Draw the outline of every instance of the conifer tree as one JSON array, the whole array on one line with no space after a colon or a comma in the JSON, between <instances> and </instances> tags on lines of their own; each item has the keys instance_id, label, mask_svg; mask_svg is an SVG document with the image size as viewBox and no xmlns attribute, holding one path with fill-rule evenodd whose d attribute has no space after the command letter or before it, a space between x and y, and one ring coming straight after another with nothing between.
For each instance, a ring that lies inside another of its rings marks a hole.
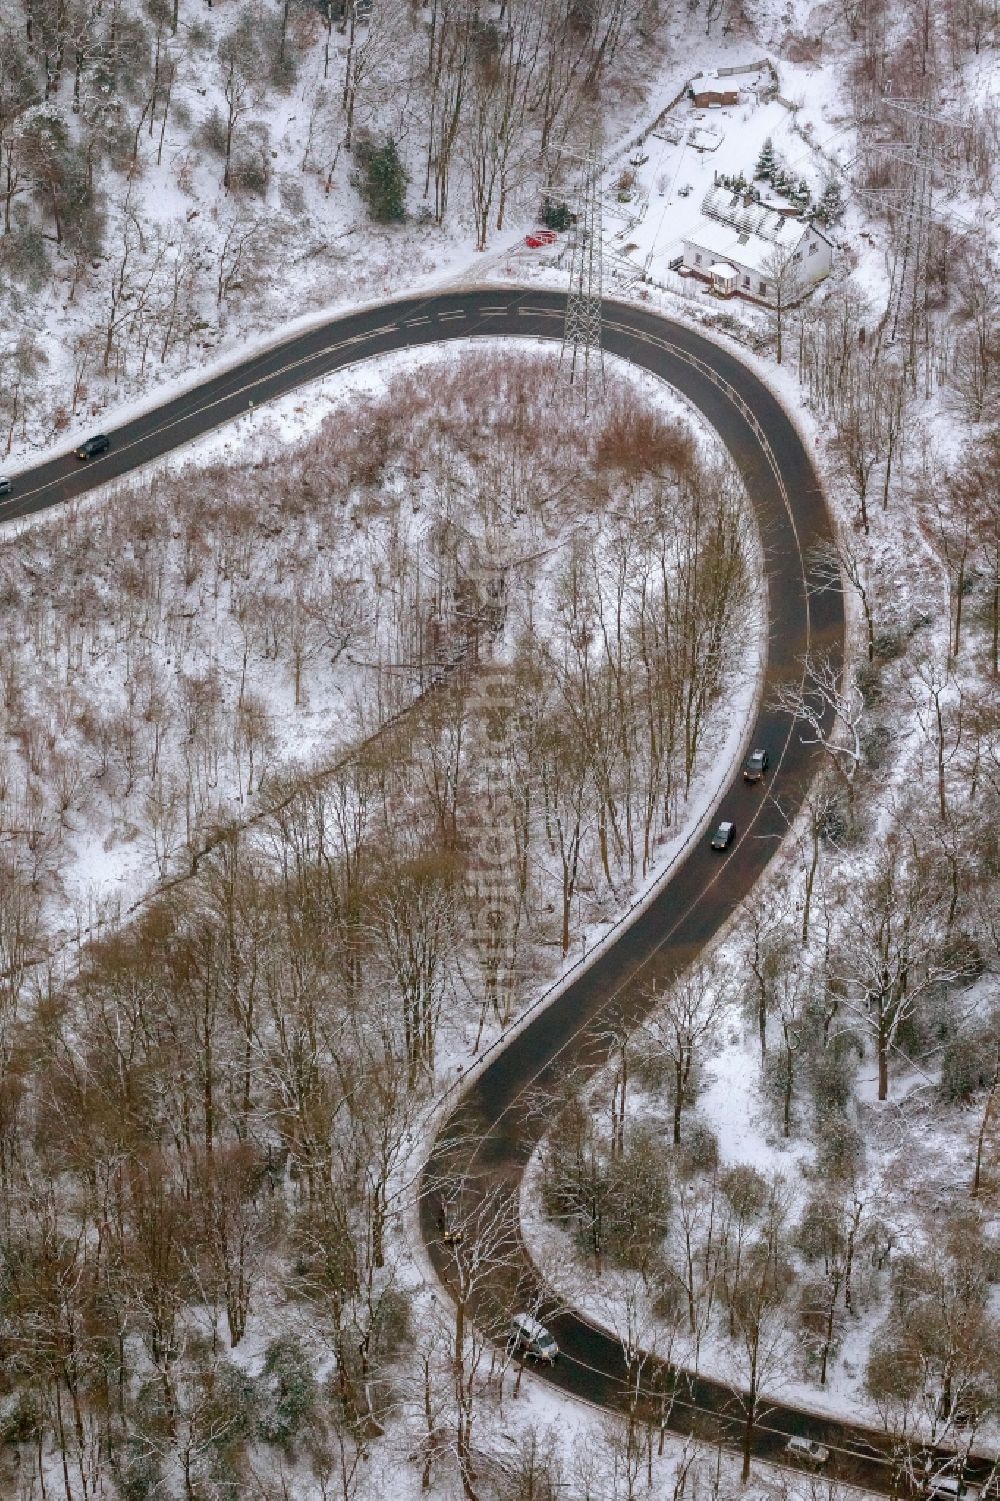
<instances>
[{"instance_id":1,"label":"conifer tree","mask_svg":"<svg viewBox=\"0 0 1000 1501\"><path fill-rule=\"evenodd\" d=\"M368 138L359 139L354 150L359 169L352 175L352 182L364 198L373 219L382 223L401 222L405 217L405 198L409 175L399 155L395 139L387 137L381 145Z\"/></svg>"},{"instance_id":2,"label":"conifer tree","mask_svg":"<svg viewBox=\"0 0 1000 1501\"><path fill-rule=\"evenodd\" d=\"M767 137L764 142L757 163L755 171L755 177L771 181L777 165L771 137Z\"/></svg>"},{"instance_id":3,"label":"conifer tree","mask_svg":"<svg viewBox=\"0 0 1000 1501\"><path fill-rule=\"evenodd\" d=\"M841 218L844 208L842 193L839 181L835 178L831 178L826 184L819 201L816 216L820 223L827 225L837 222Z\"/></svg>"}]
</instances>

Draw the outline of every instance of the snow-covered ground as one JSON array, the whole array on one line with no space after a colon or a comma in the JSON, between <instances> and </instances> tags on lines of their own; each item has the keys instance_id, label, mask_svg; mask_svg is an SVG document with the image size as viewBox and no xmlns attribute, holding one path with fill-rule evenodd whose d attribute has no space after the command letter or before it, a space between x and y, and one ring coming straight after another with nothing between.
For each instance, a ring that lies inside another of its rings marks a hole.
<instances>
[{"instance_id":1,"label":"snow-covered ground","mask_svg":"<svg viewBox=\"0 0 1000 1501\"><path fill-rule=\"evenodd\" d=\"M832 175L852 183L859 146L851 79L863 43L847 36L848 17L803 3L785 7L757 0L711 27L688 8L666 18L605 111L605 286L737 338L745 356L779 394L816 451L845 545L857 557L881 634L899 639L900 656L880 662L868 712L889 748L865 779L867 830L853 847L825 847L820 876L823 909L836 915L893 823L928 828L934 799L933 671L945 672L944 707L959 727L948 743L948 784L957 803L969 783L970 705L988 707L994 689L985 670L985 574L970 570L964 653L949 661L949 566L928 500L983 435L950 387L955 343L969 313L939 277L942 316L910 400L907 434L882 506L876 494L864 534L837 424L809 401L800 345L790 339L782 367L774 365L772 317L737 300L725 304L670 268L716 174L750 176L765 140L816 196ZM509 204L506 225L479 254L464 206L440 229L419 218L392 230L370 226L342 159L328 194L317 171L301 171L306 123L320 88L321 52L314 48L289 94L271 91L260 106L275 164L267 197L254 203L220 194L218 159L196 148L182 115L169 129L161 162L143 137L140 170L118 180L107 247L70 298L68 262L59 260L60 296L12 297L9 331L34 333L41 356L28 412L9 429L9 471L198 379L203 371L332 312L412 290L465 282L532 280L565 287L569 245L526 246L538 218L539 180L528 170ZM983 1094L949 1105L936 1092L947 1035L907 1043L894 1061L890 1100L880 1105L870 1047L852 1079L851 1120L866 1148L860 1182L891 1218L896 1253L931 1258L934 1225L969 1214L996 1247L995 1199L970 1205L968 1185ZM65 769L66 806L50 823L39 857L51 936L107 930L178 866L143 833L116 771L84 813ZM292 462L325 420L383 395L397 377L429 385L456 345L332 376L193 445L147 477L165 489L235 481L254 512L261 466ZM816 1184L817 1143L803 1107L786 1139L762 1081L755 1032L733 1007L705 1063L697 1116L717 1137L721 1164L783 1174L795 1216ZM718 788L743 745L756 700L756 645L751 642L741 688L716 726L692 792L644 878L622 891L620 903L577 910L573 947L562 961L550 945L522 1002L539 1006L591 956L701 833ZM367 660L346 650L332 666L306 668L306 701L296 704L286 661L256 665L251 686L266 707L274 771L326 763L370 726ZM75 732L71 649L87 657L87 641L62 632L58 581L19 687L7 652L0 726L27 710L26 731L8 734L4 787L26 767L24 807L41 785L36 769ZM126 206L137 213L146 235L130 252L136 272L158 260L161 275L191 255L193 326L159 359L154 345L103 373L99 341L109 290L125 248ZM565 1463L556 1489L619 1496L603 1417L577 1414L531 1377L489 1410L483 1437L505 1453L523 1452L530 1426L558 1435ZM867 1274L858 1307L843 1324L823 1389L793 1349L772 1391L787 1401L873 1420L863 1381L874 1330L890 1303L892 1263ZM892 227L873 197L849 195L834 272L793 321L803 339L855 289L871 300L859 327L869 337L888 295ZM561 1270L558 1290L613 1329L642 1288L609 1268L597 1280L569 1239L540 1213L537 1161L525 1181L524 1220L538 1261ZM436 1097L413 1124L408 1153L393 1183L394 1203L411 1215L410 1190L436 1123L485 1047L502 1045L500 1026L467 1020L441 1030ZM1000 223L987 171L956 173L950 164L935 186L937 221L950 232L982 234L984 267ZM415 1401L411 1421L369 1448L362 1487L370 1494L418 1494ZM975 56L959 46L941 108L969 117L1000 99L995 47ZM269 1339L291 1326L310 1338L311 1312L275 1300L276 1278L263 1279L257 1314L232 1358L256 1372ZM739 74L740 104L702 111L678 96L686 80L705 69L745 66L769 58L782 98L763 99L768 72ZM442 1313L409 1216L392 1226L418 1330ZM799 915L808 835L800 825L769 872L767 895ZM90 499L72 517L40 519L26 533L59 532L67 559L80 532L128 497L119 490ZM244 285L216 299L225 235L250 227L257 237ZM108 656L86 662L86 699L110 720L123 703L122 677ZM239 823L254 815L257 795L227 763L212 786L214 807ZM196 125L222 98L218 76L184 74L176 96ZM671 1441L654 1467L654 1493L683 1495L684 1450ZM961 1026L985 1013L996 998L995 964L975 987L957 990ZM65 709L28 724L43 665L64 680ZM700 1342L700 1369L737 1377L730 1344L716 1328ZM240 669L224 630L196 667L211 666L231 689ZM736 1494L737 1480L720 1457L723 1473L686 1477L699 1494ZM721 971L740 973L738 926L712 955ZM668 417L680 408L645 376L628 377ZM866 654L860 600L849 590L853 654ZM634 1094L631 1108L666 1129L658 1102ZM234 8L219 6L203 18L214 41ZM311 1346L319 1376L332 1369L323 1334ZM418 208L422 181L415 149L410 204ZM316 1494L302 1469L294 1474L293 1495ZM986 1306L1000 1318L995 1269ZM656 1318L643 1306L642 1325L656 1338ZM905 23L902 9L885 12L891 29ZM987 1170L995 1173L995 1139L987 1139ZM410 540L422 525L402 507ZM395 110L382 96L370 119ZM217 1308L202 1332L217 1338ZM468 186L459 172L456 204Z\"/></svg>"},{"instance_id":2,"label":"snow-covered ground","mask_svg":"<svg viewBox=\"0 0 1000 1501\"><path fill-rule=\"evenodd\" d=\"M201 12L165 41L165 52L176 68L165 129L136 132L136 159L127 172L109 171L105 183L107 230L102 253L75 270L67 250L54 246L44 288L17 280L11 285L7 343L31 350L23 402L2 436L11 473L53 445L69 447L102 416L127 410L136 399L157 399L217 358L234 358L256 339L280 337L296 317L317 317L476 274L480 264L521 244L536 219L540 197L538 166L523 145L524 162L510 179L502 229L494 206L486 255L476 250L465 152L456 152L448 215L438 226L425 190L427 120L406 71L421 68L429 19L420 12L405 16L387 1L356 32L356 47L372 53L358 105L357 129L388 130L399 142L410 178L406 224L373 224L353 180L354 159L343 143L340 91L356 57L354 29L331 32L328 49L311 12L292 16L293 76L284 88L254 86L240 104L237 151L255 141L267 148L267 185L261 192L222 191L222 159L209 141L213 117L226 111L225 80L216 49L239 18L228 6ZM677 37L660 25L654 50L629 43L602 110L606 156L611 164L668 102L685 62L658 68L659 49L692 46L695 30L684 26ZM52 102L70 136L77 128L64 74ZM179 318L171 313L175 280L183 287ZM24 185L15 182L15 220L19 226ZM138 314L139 339L127 333L130 314ZM562 167L572 193L573 168ZM126 295L115 303L119 281Z\"/></svg>"},{"instance_id":3,"label":"snow-covered ground","mask_svg":"<svg viewBox=\"0 0 1000 1501\"><path fill-rule=\"evenodd\" d=\"M73 297L38 299L19 293L11 328L31 331L43 364L28 410L9 433L6 470L13 474L51 447L70 446L94 426L164 397L222 357L223 364L260 341L280 336L301 320L313 320L388 296L513 271L518 276L561 255L563 244L542 252L525 247L524 236L537 222L537 195L529 173L509 204L505 229L493 233L485 253L476 252L460 197L453 193L452 216L439 228L419 213L420 169L413 160L410 223L386 228L369 223L345 165L338 166L331 193L315 170L303 171L303 128L325 86L322 49L304 52L300 75L288 94L272 91L258 101L257 117L273 146L271 185L262 201L219 198L219 162L194 144L197 124L225 102L211 65L196 73L183 64L176 85L177 121L170 121L159 161L155 141L140 146L141 170L120 186L104 259L85 270ZM701 201L716 172L750 175L766 136L795 178L805 177L816 195L843 160L847 125L837 67L772 60L753 37L717 31L708 39L695 19L679 14L663 24L661 66L640 68L616 102L607 101L604 122L606 272L609 290L632 287L637 273L690 299L700 292L668 269L686 231L701 221ZM134 353L121 369L105 375L95 342L106 314L107 286L121 268L129 215L143 223L143 244L130 250L130 272L151 275L154 289L175 264L202 268L187 314L193 327L158 359L150 349L138 365ZM738 106L697 110L679 95L688 79L706 67L749 68L764 57L774 66L786 104L763 98L773 75L767 70L736 74L742 97ZM231 295L216 303L209 290L224 261L226 235L253 227L245 275ZM205 15L205 56L226 27L220 15ZM575 189L573 168L566 168L564 192L571 200ZM86 360L86 377L74 375Z\"/></svg>"},{"instance_id":4,"label":"snow-covered ground","mask_svg":"<svg viewBox=\"0 0 1000 1501\"><path fill-rule=\"evenodd\" d=\"M81 657L71 677L74 697L87 703L87 722L107 725L112 769L86 776L96 750L84 742L72 753L77 771L65 808L42 816L47 831L42 853L50 954L70 940L74 947L138 912L153 893L188 870L201 825L245 826L269 806L267 789L289 776L332 766L372 721L372 650L355 624L348 627L348 644L325 666L323 653L308 650L297 698L286 653L251 657L250 680L266 724L267 751L258 752L256 780L243 755L216 754L203 808L184 834L177 788L190 773L162 729L157 734L153 783L148 785L145 755L125 746L140 743L118 718L124 666L103 648L94 662ZM251 498L274 467L293 463L326 422L353 425L352 412L414 382L432 388L437 370L451 369L476 340L368 361L241 418L237 424L199 440L143 477L151 495L172 494L178 516L221 465L240 474ZM628 893L627 906L603 918L589 898L576 900L574 948L562 963L544 962L545 987L576 971L631 914L703 828L731 766L743 749L758 700L764 600L760 599L756 629L745 630L743 660L723 714L717 715L690 792L668 834L658 840L646 876ZM247 635L233 630L234 581L222 587L199 584L190 606L209 633L200 641L198 631L154 670L169 697L211 674L221 706L234 699L247 672ZM66 533L52 517L60 555L69 546L85 556L117 551L144 558L130 525L129 487L114 486L78 507ZM680 420L694 430L706 462L723 460L722 444L684 399L650 375L609 358L608 377L613 386L626 385L665 420ZM33 577L50 568L49 531L40 519L6 542L10 577ZM467 1066L476 1037L460 1030L443 1045L442 1071ZM415 501L405 504L406 526L415 541L435 523L433 502L420 515ZM32 688L33 724L46 725L53 713L40 679ZM338 557L339 577L367 570L363 547L355 559ZM504 346L545 362L555 358L529 341ZM553 565L573 538L570 530L550 550ZM21 761L13 719L7 753ZM142 687L129 715L147 701ZM495 1025L491 1021L477 1045L488 1042ZM160 700L150 697L145 717Z\"/></svg>"}]
</instances>

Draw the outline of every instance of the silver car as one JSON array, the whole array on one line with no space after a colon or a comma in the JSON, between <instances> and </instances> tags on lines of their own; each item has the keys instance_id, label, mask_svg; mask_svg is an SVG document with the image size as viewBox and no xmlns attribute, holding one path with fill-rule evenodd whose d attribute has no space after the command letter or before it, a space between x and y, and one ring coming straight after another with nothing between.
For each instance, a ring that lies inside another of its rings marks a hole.
<instances>
[{"instance_id":1,"label":"silver car","mask_svg":"<svg viewBox=\"0 0 1000 1501\"><path fill-rule=\"evenodd\" d=\"M512 1350L550 1365L554 1363L559 1353L557 1344L550 1332L542 1324L527 1313L516 1313L511 1320L509 1343Z\"/></svg>"},{"instance_id":2,"label":"silver car","mask_svg":"<svg viewBox=\"0 0 1000 1501\"><path fill-rule=\"evenodd\" d=\"M830 1452L828 1448L817 1442L803 1437L795 1436L789 1439L785 1447L785 1453L791 1458L803 1461L818 1468L824 1466L830 1458Z\"/></svg>"}]
</instances>

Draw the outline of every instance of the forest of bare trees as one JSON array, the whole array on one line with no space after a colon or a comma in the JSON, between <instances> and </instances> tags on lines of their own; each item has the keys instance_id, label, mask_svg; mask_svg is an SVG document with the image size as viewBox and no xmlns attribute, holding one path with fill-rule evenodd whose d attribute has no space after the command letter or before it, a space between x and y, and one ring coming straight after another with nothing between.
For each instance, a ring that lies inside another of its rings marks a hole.
<instances>
[{"instance_id":1,"label":"forest of bare trees","mask_svg":"<svg viewBox=\"0 0 1000 1501\"><path fill-rule=\"evenodd\" d=\"M836 540L811 557L815 590L844 590L851 620L852 662L844 678L822 654L805 662L802 686L778 694L803 739L823 747L823 765L771 880L747 902L731 935L657 1000L644 1027L617 1040L600 1081L570 1083L532 1173L536 1258L563 1271L552 1277L561 1294L615 1330L631 1317L643 1328L644 1347L738 1382L744 1392L747 1478L751 1429L773 1394L810 1406L813 1393L834 1390L838 1407L882 1426L919 1482L926 1440L994 1453L1000 1409L996 1218L1000 1195L997 900L998 802L997 376L1000 333L993 246L947 204L961 186L982 204L996 200L997 114L989 102L940 103L947 71L996 46L996 8L859 7L843 10L855 48L853 118L862 148L845 177L884 245L888 304L855 269L859 256L849 242L833 286L770 313L766 348L792 371L814 420L840 524ZM912 208L918 175L914 118L891 100L941 116L926 221Z\"/></svg>"},{"instance_id":2,"label":"forest of bare trees","mask_svg":"<svg viewBox=\"0 0 1000 1501\"><path fill-rule=\"evenodd\" d=\"M742 658L754 565L740 486L719 453L621 379L567 461L569 394L545 357L472 354L439 369L423 396L404 373L284 458L252 469L186 468L182 500L166 475L135 483L104 508L66 515L4 544L4 878L0 892L2 1290L0 1319L9 1397L5 1436L23 1491L67 1497L228 1494L258 1458L269 1473L292 1456L349 1498L360 1461L384 1426L409 1425L429 1475L444 1463L468 1469L477 1407L497 1371L482 1334L427 1318L402 1235L431 1108L452 1059L506 1022L590 915L614 909L645 875L717 733L717 699ZM53 954L68 865L83 831L106 827L131 842L165 880L136 917L73 949ZM509 899L500 970L476 936L482 810L487 799ZM350 658L339 739L301 763L292 748L306 708ZM514 711L495 724L475 687L480 673L503 674Z\"/></svg>"},{"instance_id":3,"label":"forest of bare trees","mask_svg":"<svg viewBox=\"0 0 1000 1501\"><path fill-rule=\"evenodd\" d=\"M995 851L977 810L958 794L944 815L915 823L916 802L894 809L901 830L870 851L858 821L857 785L848 799L832 771L815 791L821 852L813 918L803 940L801 893L814 857L808 837L764 905L752 897L732 938L711 960L680 976L638 1031L622 1037L598 1086L571 1085L541 1149L536 1187L545 1215L575 1246L575 1270L554 1275L557 1292L613 1325L635 1298L653 1350L667 1348L683 1366L733 1378L744 1390L746 1479L755 1415L771 1397L845 1386L853 1393L853 1411L884 1426L906 1464L918 1467L927 1439L989 1454L1000 1408L1000 1329L995 1312L995 1219L1000 1196L1000 1123L996 1111L1000 1023L996 994ZM740 1137L732 1088L701 1104L726 1054L752 1104L752 1145ZM560 1252L543 1236L535 1251L544 1265L560 1265ZM897 1102L888 1116L874 1107L889 1096Z\"/></svg>"},{"instance_id":4,"label":"forest of bare trees","mask_svg":"<svg viewBox=\"0 0 1000 1501\"><path fill-rule=\"evenodd\" d=\"M786 313L786 350L823 438L841 521L836 540L811 557L815 590L844 590L851 618L852 661L844 678L821 653L804 662L802 684L777 695L804 740L823 747L822 767L766 888L752 895L727 941L658 999L644 1028L619 1040L598 1084L574 1083L539 1154L533 1190L543 1226L535 1254L555 1267L571 1245L574 1269L554 1278L561 1294L613 1326L635 1300L651 1347L741 1384L748 1429L775 1393L809 1406L811 1392L836 1389L838 1405L884 1427L905 1464L918 1469L927 1439L991 1454L1000 1416L995 1222L1000 1196L997 907L1000 711L997 694L995 306L966 246L953 245L957 345L945 360L940 349L956 336L933 293L905 309L896 338L878 306L851 282ZM946 458L930 433L936 422L948 436Z\"/></svg>"},{"instance_id":5,"label":"forest of bare trees","mask_svg":"<svg viewBox=\"0 0 1000 1501\"><path fill-rule=\"evenodd\" d=\"M841 1403L890 1435L905 1477L929 1441L994 1452L1000 1417L997 1216L1000 1205L1000 708L1000 306L994 243L1000 113L963 73L996 55L998 7L989 0L844 4L776 20L760 4L497 3L0 0L0 451L43 440L157 377L194 364L281 288L283 319L312 301L383 294L423 251L366 221L363 259L340 246L372 214L486 247L519 213L566 195L591 120L620 113L664 63L666 23L690 17L702 34L760 23L779 53L841 57L852 148L840 176L851 207L830 284L742 329L799 385L837 518L836 541L809 560L815 589L844 589L852 623L847 677L817 655L782 701L824 764L769 876L719 946L676 981L594 1084L570 1079L533 1168L532 1191L557 1288L619 1334L634 1396L622 1422L574 1443L541 1421L503 1449L523 1378L476 1309L486 1268L451 1234L452 1297L431 1296L412 1251L414 1190L443 1086L647 879L721 733L719 698L754 665L756 555L738 479L715 447L618 378L585 428L547 360L467 354L370 395L348 392L313 436L282 451L151 473L0 544L0 1491L21 1501L393 1496L393 1480L486 1501L648 1497L676 1389L664 1391L659 1429L636 1416L650 1355L724 1375L742 1391L743 1473L774 1394ZM670 1474L673 1499L733 1496L739 1483L718 1458L684 1444ZM488 1258L509 1253L499 1203L476 1227ZM393 195L366 192L366 163L396 160ZM921 133L890 101L909 99L943 117Z\"/></svg>"},{"instance_id":6,"label":"forest of bare trees","mask_svg":"<svg viewBox=\"0 0 1000 1501\"><path fill-rule=\"evenodd\" d=\"M392 256L420 257L419 246L396 250L377 225L364 228L366 258L349 258L368 206L378 219L418 218L426 236L448 223L483 248L511 213L564 186L570 161L605 86L647 66L643 43L661 23L655 6L604 0L573 5L512 2L482 7L439 0L425 6L392 1L308 0L211 6L168 0L133 5L5 0L0 9L0 283L8 310L0 348L15 377L0 386L0 450L59 431L97 400L162 379L170 369L185 368L246 308L261 310L277 287L297 281L304 300L355 294L374 277L395 279ZM46 307L55 296L65 301L66 349L46 337ZM365 187L371 163L396 163L393 190Z\"/></svg>"}]
</instances>

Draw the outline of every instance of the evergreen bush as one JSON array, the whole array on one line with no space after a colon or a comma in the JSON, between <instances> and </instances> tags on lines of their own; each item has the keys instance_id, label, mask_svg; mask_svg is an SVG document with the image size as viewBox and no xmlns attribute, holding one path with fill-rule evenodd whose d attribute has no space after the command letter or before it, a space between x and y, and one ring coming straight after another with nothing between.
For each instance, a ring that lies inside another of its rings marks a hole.
<instances>
[{"instance_id":1,"label":"evergreen bush","mask_svg":"<svg viewBox=\"0 0 1000 1501\"><path fill-rule=\"evenodd\" d=\"M817 206L816 217L821 224L828 225L838 222L842 216L844 208L842 192L839 183L836 178L831 178L826 184Z\"/></svg>"},{"instance_id":2,"label":"evergreen bush","mask_svg":"<svg viewBox=\"0 0 1000 1501\"><path fill-rule=\"evenodd\" d=\"M351 181L365 201L372 219L380 223L401 223L406 217L405 201L409 175L400 157L395 140L388 135L380 144L369 136L360 136L353 149L358 168L352 175Z\"/></svg>"},{"instance_id":3,"label":"evergreen bush","mask_svg":"<svg viewBox=\"0 0 1000 1501\"><path fill-rule=\"evenodd\" d=\"M547 195L543 201L542 211L540 216L542 225L546 228L556 232L564 232L570 228L572 223L572 214L568 205L564 202L555 200Z\"/></svg>"},{"instance_id":4,"label":"evergreen bush","mask_svg":"<svg viewBox=\"0 0 1000 1501\"><path fill-rule=\"evenodd\" d=\"M266 1350L263 1370L257 1384L258 1419L257 1430L261 1439L271 1445L288 1448L311 1418L316 1404L316 1385L306 1353L299 1340L292 1336L281 1336L270 1343Z\"/></svg>"}]
</instances>

